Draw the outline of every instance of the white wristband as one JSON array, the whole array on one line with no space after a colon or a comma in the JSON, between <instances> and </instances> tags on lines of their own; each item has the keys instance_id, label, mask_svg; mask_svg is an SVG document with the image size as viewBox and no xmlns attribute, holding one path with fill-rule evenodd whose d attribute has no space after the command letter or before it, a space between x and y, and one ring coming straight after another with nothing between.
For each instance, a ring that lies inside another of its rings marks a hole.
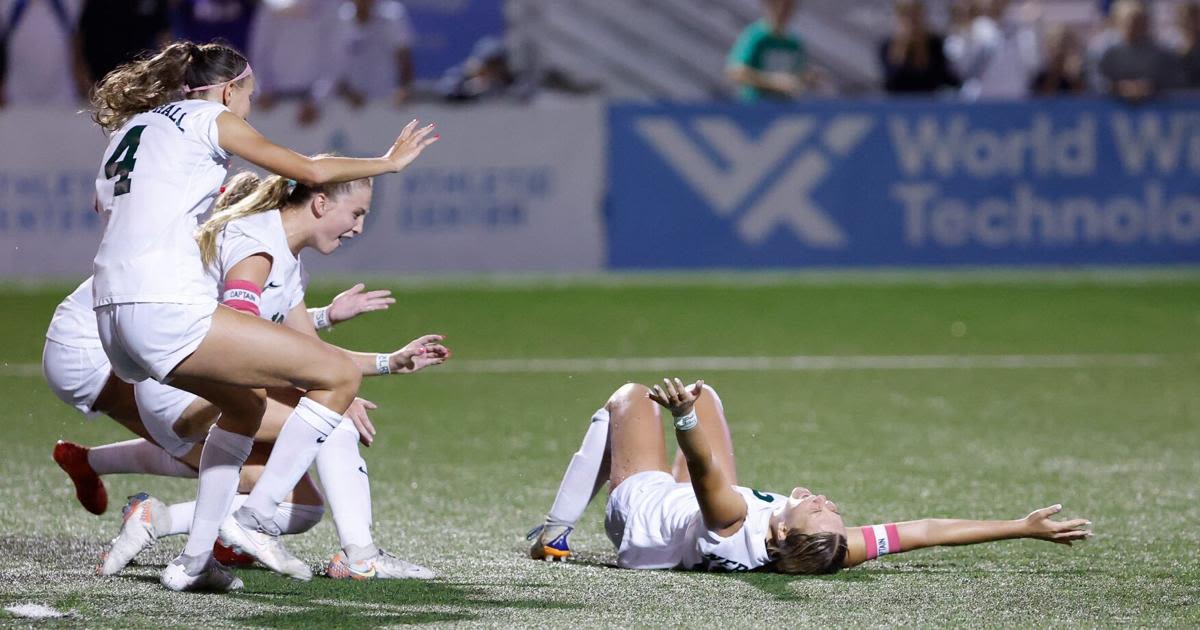
<instances>
[{"instance_id":1,"label":"white wristband","mask_svg":"<svg viewBox=\"0 0 1200 630\"><path fill-rule=\"evenodd\" d=\"M377 354L375 359L376 365L376 372L380 375L386 375L391 374L390 363L390 357L386 354Z\"/></svg>"},{"instance_id":2,"label":"white wristband","mask_svg":"<svg viewBox=\"0 0 1200 630\"><path fill-rule=\"evenodd\" d=\"M688 414L674 418L674 424L677 431L687 431L692 429L698 425L698 419L694 409L688 413Z\"/></svg>"},{"instance_id":3,"label":"white wristband","mask_svg":"<svg viewBox=\"0 0 1200 630\"><path fill-rule=\"evenodd\" d=\"M328 315L328 306L318 308L310 309L308 311L314 325L317 330L327 330L332 329L333 325Z\"/></svg>"}]
</instances>

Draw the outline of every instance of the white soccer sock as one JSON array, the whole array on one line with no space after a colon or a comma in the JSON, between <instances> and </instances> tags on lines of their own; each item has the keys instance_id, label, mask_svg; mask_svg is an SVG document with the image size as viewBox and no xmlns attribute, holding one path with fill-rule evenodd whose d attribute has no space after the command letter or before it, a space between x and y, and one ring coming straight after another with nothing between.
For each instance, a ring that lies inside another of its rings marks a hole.
<instances>
[{"instance_id":1,"label":"white soccer sock","mask_svg":"<svg viewBox=\"0 0 1200 630\"><path fill-rule=\"evenodd\" d=\"M307 505L288 502L282 502L278 507L274 520L275 524L283 535L303 533L318 524L324 515L324 505Z\"/></svg>"},{"instance_id":2,"label":"white soccer sock","mask_svg":"<svg viewBox=\"0 0 1200 630\"><path fill-rule=\"evenodd\" d=\"M606 481L609 458L608 448L609 416L607 409L601 408L593 415L589 426L579 449L573 456L566 470L552 506L547 516L547 521L570 526L574 525L582 515L590 501Z\"/></svg>"},{"instance_id":3,"label":"white soccer sock","mask_svg":"<svg viewBox=\"0 0 1200 630\"><path fill-rule=\"evenodd\" d=\"M329 436L316 458L317 469L333 518L342 548L352 545L366 546L372 544L371 526L373 521L369 479L366 465L358 450L359 434L352 421L345 419Z\"/></svg>"},{"instance_id":4,"label":"white soccer sock","mask_svg":"<svg viewBox=\"0 0 1200 630\"><path fill-rule=\"evenodd\" d=\"M277 438L263 473L257 482L241 512L249 510L257 514L259 522L264 523L274 518L278 506L308 469L327 437L342 421L341 415L308 398L302 398L286 422Z\"/></svg>"},{"instance_id":5,"label":"white soccer sock","mask_svg":"<svg viewBox=\"0 0 1200 630\"><path fill-rule=\"evenodd\" d=\"M189 535L183 554L190 556L203 556L211 553L220 524L229 513L231 504L237 490L241 466L248 456L253 444L253 438L224 430L215 425L210 430L202 452L196 503Z\"/></svg>"},{"instance_id":6,"label":"white soccer sock","mask_svg":"<svg viewBox=\"0 0 1200 630\"><path fill-rule=\"evenodd\" d=\"M307 531L319 523L324 513L324 507L320 505L316 506L284 502L279 505L274 521L282 534L297 534ZM168 523L156 523L159 537L188 533L193 517L196 501L168 505ZM241 507L249 496L244 494L239 494L234 497L230 509L230 513Z\"/></svg>"},{"instance_id":7,"label":"white soccer sock","mask_svg":"<svg viewBox=\"0 0 1200 630\"><path fill-rule=\"evenodd\" d=\"M157 532L160 537L165 536L184 534L188 533L193 519L196 501L173 504L168 507L169 522L164 524L155 524L162 527L162 531ZM245 501L248 495L242 494L236 494L231 503L230 512L239 508Z\"/></svg>"},{"instance_id":8,"label":"white soccer sock","mask_svg":"<svg viewBox=\"0 0 1200 630\"><path fill-rule=\"evenodd\" d=\"M88 453L88 463L98 475L132 473L150 474L170 477L197 478L197 471L175 458L158 446L144 439L139 438L91 448Z\"/></svg>"}]
</instances>

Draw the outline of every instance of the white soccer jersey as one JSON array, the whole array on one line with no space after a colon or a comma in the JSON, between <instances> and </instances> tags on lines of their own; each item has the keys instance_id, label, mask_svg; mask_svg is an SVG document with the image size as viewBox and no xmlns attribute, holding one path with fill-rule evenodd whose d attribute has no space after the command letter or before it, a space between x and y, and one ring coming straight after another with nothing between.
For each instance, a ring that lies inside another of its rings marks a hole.
<instances>
[{"instance_id":1,"label":"white soccer jersey","mask_svg":"<svg viewBox=\"0 0 1200 630\"><path fill-rule=\"evenodd\" d=\"M217 116L229 110L221 104L200 100L182 100L136 115L112 135L96 181L97 203L107 225L95 261L94 306L141 302L200 304L216 300L216 285L204 270L195 236L198 217L210 208L226 175L230 155L218 146Z\"/></svg>"},{"instance_id":2,"label":"white soccer jersey","mask_svg":"<svg viewBox=\"0 0 1200 630\"><path fill-rule=\"evenodd\" d=\"M279 323L285 319L288 313L304 299L306 280L301 261L290 251L279 210L271 210L232 221L225 226L218 240L218 256L211 271L220 280L238 263L255 254L264 253L272 258L272 266L266 282L262 289L260 308L261 317Z\"/></svg>"},{"instance_id":3,"label":"white soccer jersey","mask_svg":"<svg viewBox=\"0 0 1200 630\"><path fill-rule=\"evenodd\" d=\"M758 568L770 562L766 547L770 515L787 500L782 495L760 492L746 487L732 486L746 501L748 512L742 527L730 536L724 537L706 529L691 483L676 483L669 473L648 470L628 478L610 496L606 520L609 537L617 547L618 565L624 568L641 569L678 569L739 572Z\"/></svg>"},{"instance_id":4,"label":"white soccer jersey","mask_svg":"<svg viewBox=\"0 0 1200 630\"><path fill-rule=\"evenodd\" d=\"M46 338L66 346L78 348L96 348L101 347L97 326L96 316L92 306L93 278L89 277L58 305L46 334Z\"/></svg>"}]
</instances>

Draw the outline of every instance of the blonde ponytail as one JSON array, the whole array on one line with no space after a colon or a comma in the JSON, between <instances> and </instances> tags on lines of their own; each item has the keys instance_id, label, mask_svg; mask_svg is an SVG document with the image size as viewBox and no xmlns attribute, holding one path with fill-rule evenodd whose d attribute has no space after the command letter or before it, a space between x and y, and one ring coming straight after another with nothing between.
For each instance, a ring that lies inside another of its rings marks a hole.
<instances>
[{"instance_id":1,"label":"blonde ponytail","mask_svg":"<svg viewBox=\"0 0 1200 630\"><path fill-rule=\"evenodd\" d=\"M200 249L203 263L207 266L212 265L217 257L217 243L219 235L227 224L235 220L271 210L282 208L287 202L292 192L292 182L278 175L272 175L263 181L242 199L214 213L199 229L196 236Z\"/></svg>"},{"instance_id":2,"label":"blonde ponytail","mask_svg":"<svg viewBox=\"0 0 1200 630\"><path fill-rule=\"evenodd\" d=\"M233 176L222 186L221 191L213 206L213 212L219 212L240 201L253 192L261 184L261 179L256 173L249 171L241 171Z\"/></svg>"}]
</instances>

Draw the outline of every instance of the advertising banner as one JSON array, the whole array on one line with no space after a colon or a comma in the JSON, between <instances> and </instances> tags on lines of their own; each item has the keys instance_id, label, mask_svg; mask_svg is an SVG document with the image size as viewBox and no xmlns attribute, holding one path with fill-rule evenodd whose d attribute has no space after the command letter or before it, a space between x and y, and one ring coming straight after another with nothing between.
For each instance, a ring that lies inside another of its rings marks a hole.
<instances>
[{"instance_id":1,"label":"advertising banner","mask_svg":"<svg viewBox=\"0 0 1200 630\"><path fill-rule=\"evenodd\" d=\"M980 265L1174 263L1200 261L1200 103L1166 102L1136 107L1099 100L1058 100L1003 104L956 104L932 101L812 101L785 107L620 105L610 108L610 184L607 208L609 261L614 268Z\"/></svg>"},{"instance_id":2,"label":"advertising banner","mask_svg":"<svg viewBox=\"0 0 1200 630\"><path fill-rule=\"evenodd\" d=\"M251 118L253 125L274 141L306 153L329 151L356 157L377 156L385 152L410 118L436 123L442 137L405 171L377 178L364 234L349 240L330 257L308 252L303 256L307 269L354 273L575 271L599 271L604 259L601 207L604 169L603 102L580 101L534 109L516 106L414 107L402 112L385 106L355 110L334 106L325 109L315 126L297 127L293 109L284 106ZM89 273L102 228L93 207L94 183L106 139L86 117L69 112L5 109L0 118L0 248L0 278L81 277ZM230 173L249 166L236 160Z\"/></svg>"}]
</instances>

